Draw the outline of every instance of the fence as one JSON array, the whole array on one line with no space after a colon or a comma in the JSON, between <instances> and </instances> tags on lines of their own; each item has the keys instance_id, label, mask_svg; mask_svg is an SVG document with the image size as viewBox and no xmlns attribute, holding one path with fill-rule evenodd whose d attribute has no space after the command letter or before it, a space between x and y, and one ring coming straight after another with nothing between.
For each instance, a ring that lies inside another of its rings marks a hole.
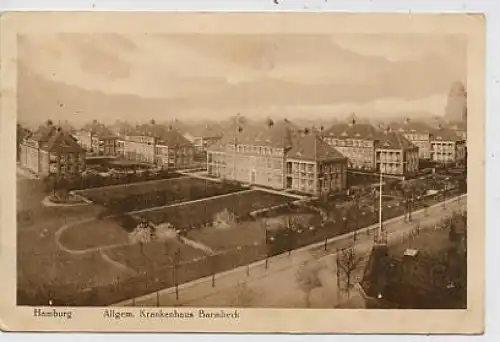
<instances>
[{"instance_id":1,"label":"fence","mask_svg":"<svg viewBox=\"0 0 500 342\"><path fill-rule=\"evenodd\" d=\"M368 227L340 236L341 231L331 230L327 228L310 231L302 236L292 247L272 249L265 245L252 245L237 248L213 255L185 262L180 261L177 265L171 265L158 267L153 263L144 265L136 275L122 279L117 277L111 284L92 284L78 288L73 285L51 284L44 286L37 286L33 284L19 284L18 289L18 305L50 305L93 306L108 305L146 294L153 293L195 280L206 277L212 277L212 286L216 289L219 279L225 278L224 272L243 266L247 277L251 277L256 267L264 268L266 272L278 272L284 269L275 267L275 262L285 259L290 260L285 268L297 267L296 260L292 256L304 252L307 248L314 259L320 259L335 249L339 239L351 238L355 241L365 236L372 236L377 227ZM310 244L316 242L316 247L312 250ZM437 227L444 226L441 222Z\"/></svg>"}]
</instances>

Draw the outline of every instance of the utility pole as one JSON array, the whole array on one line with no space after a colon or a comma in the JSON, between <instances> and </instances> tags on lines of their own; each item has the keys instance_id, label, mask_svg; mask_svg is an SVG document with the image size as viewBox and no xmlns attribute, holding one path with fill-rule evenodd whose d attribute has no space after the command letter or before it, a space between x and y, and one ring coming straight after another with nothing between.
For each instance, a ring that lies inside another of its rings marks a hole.
<instances>
[{"instance_id":1,"label":"utility pole","mask_svg":"<svg viewBox=\"0 0 500 342\"><path fill-rule=\"evenodd\" d=\"M215 260L216 254L213 254L211 257L212 263L211 261L212 267L212 286L214 289L215 285L215 267L216 263Z\"/></svg>"},{"instance_id":2,"label":"utility pole","mask_svg":"<svg viewBox=\"0 0 500 342\"><path fill-rule=\"evenodd\" d=\"M268 259L269 251L268 240L269 242L268 231L267 222L264 223L265 227L265 233L266 251L265 268L267 271L268 267Z\"/></svg>"},{"instance_id":3,"label":"utility pole","mask_svg":"<svg viewBox=\"0 0 500 342\"><path fill-rule=\"evenodd\" d=\"M180 248L178 248L174 256L174 266L173 270L174 274L174 280L175 288L176 300L179 300L179 296L178 279L178 273L177 275L179 261L180 259Z\"/></svg>"},{"instance_id":4,"label":"utility pole","mask_svg":"<svg viewBox=\"0 0 500 342\"><path fill-rule=\"evenodd\" d=\"M383 189L383 182L382 165L380 168L380 178L379 183L380 181L379 188L379 225L377 242L382 244L383 240L383 222L382 207L383 209L382 201L383 195L382 197Z\"/></svg>"},{"instance_id":5,"label":"utility pole","mask_svg":"<svg viewBox=\"0 0 500 342\"><path fill-rule=\"evenodd\" d=\"M340 300L340 267L339 252L339 248L337 248L336 251L336 268L337 286L337 302L341 301Z\"/></svg>"}]
</instances>

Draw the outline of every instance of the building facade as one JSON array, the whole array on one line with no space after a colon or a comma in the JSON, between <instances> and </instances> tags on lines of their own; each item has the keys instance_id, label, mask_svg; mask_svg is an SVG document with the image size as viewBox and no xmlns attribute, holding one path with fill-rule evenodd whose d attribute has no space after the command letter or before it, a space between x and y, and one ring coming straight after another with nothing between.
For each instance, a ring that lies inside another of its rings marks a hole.
<instances>
[{"instance_id":1,"label":"building facade","mask_svg":"<svg viewBox=\"0 0 500 342\"><path fill-rule=\"evenodd\" d=\"M209 175L219 178L232 180L282 190L290 190L313 195L342 191L346 186L346 178L347 160L337 151L329 146L317 135L306 131L302 132L287 120L261 127L249 127L244 131L225 136L214 145L208 147L207 156L207 167Z\"/></svg>"},{"instance_id":2,"label":"building facade","mask_svg":"<svg viewBox=\"0 0 500 342\"><path fill-rule=\"evenodd\" d=\"M453 165L461 163L465 160L466 152L466 140L459 136L453 131L444 127L440 126L433 131L433 139L431 142L431 160L434 162L445 165Z\"/></svg>"},{"instance_id":3,"label":"building facade","mask_svg":"<svg viewBox=\"0 0 500 342\"><path fill-rule=\"evenodd\" d=\"M45 127L40 127L38 131L31 136L27 137L21 144L20 161L21 166L40 176L55 176L58 178L69 178L77 175L84 171L85 167L85 151L76 141L71 135L56 127L50 124Z\"/></svg>"},{"instance_id":4,"label":"building facade","mask_svg":"<svg viewBox=\"0 0 500 342\"><path fill-rule=\"evenodd\" d=\"M390 128L394 131L401 133L405 138L418 147L419 153L419 158L425 160L431 160L431 152L432 128L424 123L420 122L411 121L410 119L405 119L402 123L396 122L390 124Z\"/></svg>"},{"instance_id":5,"label":"building facade","mask_svg":"<svg viewBox=\"0 0 500 342\"><path fill-rule=\"evenodd\" d=\"M207 129L206 131L198 132L199 131L191 132L187 132L182 135L194 145L195 153L206 152L208 147L208 146L212 145L222 138L222 134L220 134L211 130Z\"/></svg>"},{"instance_id":6,"label":"building facade","mask_svg":"<svg viewBox=\"0 0 500 342\"><path fill-rule=\"evenodd\" d=\"M149 124L138 126L122 140L118 140L119 151L123 150L123 155L125 159L132 160L143 163L154 164L166 168L172 168L176 169L183 168L188 168L192 166L194 162L194 146L177 131L162 125L158 125L153 121Z\"/></svg>"},{"instance_id":7,"label":"building facade","mask_svg":"<svg viewBox=\"0 0 500 342\"><path fill-rule=\"evenodd\" d=\"M353 118L348 124L337 124L326 130L323 134L324 141L337 150L348 159L348 166L350 169L365 170L371 171L375 170L375 150L378 142L377 137L378 133L374 126L367 124L358 124Z\"/></svg>"},{"instance_id":8,"label":"building facade","mask_svg":"<svg viewBox=\"0 0 500 342\"><path fill-rule=\"evenodd\" d=\"M380 134L375 152L376 169L385 174L403 176L417 174L419 167L419 147L413 144L400 133L387 130Z\"/></svg>"},{"instance_id":9,"label":"building facade","mask_svg":"<svg viewBox=\"0 0 500 342\"><path fill-rule=\"evenodd\" d=\"M86 150L89 155L102 156L117 156L117 142L118 138L110 129L94 120L91 124L88 124L74 134L80 145Z\"/></svg>"}]
</instances>

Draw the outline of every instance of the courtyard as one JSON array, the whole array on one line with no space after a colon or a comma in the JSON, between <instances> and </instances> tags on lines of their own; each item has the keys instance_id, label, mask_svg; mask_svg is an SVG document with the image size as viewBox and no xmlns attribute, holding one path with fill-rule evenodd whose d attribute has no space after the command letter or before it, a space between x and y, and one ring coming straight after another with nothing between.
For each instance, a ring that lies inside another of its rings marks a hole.
<instances>
[{"instance_id":1,"label":"courtyard","mask_svg":"<svg viewBox=\"0 0 500 342\"><path fill-rule=\"evenodd\" d=\"M81 191L95 203L77 207L45 207L40 203L44 196L40 180L18 180L18 213L30 212L30 220L18 224L18 279L19 283L18 304L23 305L43 305L50 300L61 305L105 305L222 272L316 242L358 229L377 222L377 200L367 198L357 203L351 199L306 201L300 205L294 197L245 188L240 186L184 176L170 179L97 188ZM139 243L131 239L131 235L142 221L157 227L168 226L167 235ZM403 215L406 210L401 198L386 196L383 202L385 219ZM432 196L415 203L415 209L438 202L439 198ZM117 210L112 206L126 203Z\"/></svg>"}]
</instances>

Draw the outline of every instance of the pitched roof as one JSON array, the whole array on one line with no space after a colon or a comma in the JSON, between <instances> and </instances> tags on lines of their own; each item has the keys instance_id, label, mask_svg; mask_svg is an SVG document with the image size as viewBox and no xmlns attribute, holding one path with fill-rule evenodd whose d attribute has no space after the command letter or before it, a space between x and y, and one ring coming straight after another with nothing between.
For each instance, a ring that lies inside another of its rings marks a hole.
<instances>
[{"instance_id":1,"label":"pitched roof","mask_svg":"<svg viewBox=\"0 0 500 342\"><path fill-rule=\"evenodd\" d=\"M390 131L386 131L377 133L377 140L379 140L379 147L385 149L390 149L405 150L417 147L407 139L399 132Z\"/></svg>"},{"instance_id":2,"label":"pitched roof","mask_svg":"<svg viewBox=\"0 0 500 342\"><path fill-rule=\"evenodd\" d=\"M220 137L223 135L224 129L222 126L214 124L210 124L205 124L190 125L180 130L181 131L194 137L202 137L206 138L213 137Z\"/></svg>"},{"instance_id":3,"label":"pitched roof","mask_svg":"<svg viewBox=\"0 0 500 342\"><path fill-rule=\"evenodd\" d=\"M188 146L192 145L190 141L185 138L180 132L174 129L170 129L163 125L158 124L154 123L150 123L137 126L132 132L128 133L128 135L133 136L148 136L153 137L157 139L159 144L162 144L171 147L181 147Z\"/></svg>"},{"instance_id":4,"label":"pitched roof","mask_svg":"<svg viewBox=\"0 0 500 342\"><path fill-rule=\"evenodd\" d=\"M455 131L449 128L443 127L442 126L432 130L433 140L444 141L455 141L453 142L459 141L463 141L464 139L458 135Z\"/></svg>"},{"instance_id":5,"label":"pitched roof","mask_svg":"<svg viewBox=\"0 0 500 342\"><path fill-rule=\"evenodd\" d=\"M406 120L399 122L391 122L389 125L392 130L407 133L413 133L411 132L420 133L429 133L433 130L430 126L423 122L406 119Z\"/></svg>"},{"instance_id":6,"label":"pitched roof","mask_svg":"<svg viewBox=\"0 0 500 342\"><path fill-rule=\"evenodd\" d=\"M110 128L109 128L103 124L96 122L98 121L94 121L91 123L86 124L83 128L83 130L88 131L95 135L96 136L101 139L113 139L117 138L116 134L112 132Z\"/></svg>"},{"instance_id":7,"label":"pitched roof","mask_svg":"<svg viewBox=\"0 0 500 342\"><path fill-rule=\"evenodd\" d=\"M30 138L31 139L40 142L47 141L49 140L51 136L57 132L57 127L53 125L41 125L33 134Z\"/></svg>"},{"instance_id":8,"label":"pitched roof","mask_svg":"<svg viewBox=\"0 0 500 342\"><path fill-rule=\"evenodd\" d=\"M331 136L342 139L342 138L349 139L361 139L372 140L376 138L378 132L376 128L370 124L364 123L357 123L353 120L351 123L346 123L336 124L325 130L324 135L327 136Z\"/></svg>"},{"instance_id":9,"label":"pitched roof","mask_svg":"<svg viewBox=\"0 0 500 342\"><path fill-rule=\"evenodd\" d=\"M63 131L59 130L49 138L49 139L46 143L42 144L41 149L50 152L73 153L84 153L85 151L75 140L70 134Z\"/></svg>"},{"instance_id":10,"label":"pitched roof","mask_svg":"<svg viewBox=\"0 0 500 342\"><path fill-rule=\"evenodd\" d=\"M134 130L134 127L130 124L128 122L124 121L117 120L112 126L111 124L111 130L117 134L120 135L125 135L130 132Z\"/></svg>"},{"instance_id":11,"label":"pitched roof","mask_svg":"<svg viewBox=\"0 0 500 342\"><path fill-rule=\"evenodd\" d=\"M299 128L287 120L281 120L272 124L254 125L244 125L240 131L235 127L234 131L226 133L219 142L212 147L216 148L217 146L222 147L231 144L235 144L261 146L280 148L289 148L293 146L293 140L298 136Z\"/></svg>"},{"instance_id":12,"label":"pitched roof","mask_svg":"<svg viewBox=\"0 0 500 342\"><path fill-rule=\"evenodd\" d=\"M321 139L316 133L310 133L305 135L297 137L293 143L292 148L285 154L289 158L293 158L297 159L314 161L327 160L342 160L346 158L334 148L330 146Z\"/></svg>"}]
</instances>

